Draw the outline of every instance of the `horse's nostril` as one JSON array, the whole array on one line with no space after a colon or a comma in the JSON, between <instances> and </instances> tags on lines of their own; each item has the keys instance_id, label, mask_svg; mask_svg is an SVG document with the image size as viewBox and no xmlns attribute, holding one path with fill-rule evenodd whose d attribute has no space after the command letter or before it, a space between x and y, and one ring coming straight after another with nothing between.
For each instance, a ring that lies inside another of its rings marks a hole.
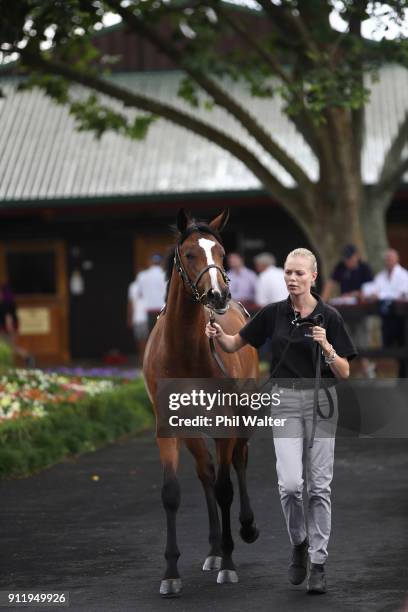
<instances>
[{"instance_id":1,"label":"horse's nostril","mask_svg":"<svg viewBox=\"0 0 408 612\"><path fill-rule=\"evenodd\" d=\"M213 305L218 306L223 302L223 297L220 292L216 290L210 289L207 294L208 299Z\"/></svg>"}]
</instances>

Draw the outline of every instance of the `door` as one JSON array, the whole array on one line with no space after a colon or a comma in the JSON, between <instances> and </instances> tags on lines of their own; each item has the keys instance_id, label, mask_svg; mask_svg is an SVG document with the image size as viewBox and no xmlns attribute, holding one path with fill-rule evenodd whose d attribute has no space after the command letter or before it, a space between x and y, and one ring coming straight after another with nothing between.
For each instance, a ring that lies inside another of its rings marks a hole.
<instances>
[{"instance_id":1,"label":"door","mask_svg":"<svg viewBox=\"0 0 408 612\"><path fill-rule=\"evenodd\" d=\"M112 353L130 354L134 352L134 342L131 330L127 328L127 301L128 287L133 279L133 271L132 234L115 235L112 231L104 233L100 227L94 236L78 238L69 247L69 278L71 279L74 271L79 271L83 282L82 291L70 293L70 341L71 355L73 359L90 359L100 361Z\"/></svg>"},{"instance_id":2,"label":"door","mask_svg":"<svg viewBox=\"0 0 408 612\"><path fill-rule=\"evenodd\" d=\"M16 298L18 322L18 345L24 348L34 355L38 363L65 363L69 360L68 337L68 305L65 244L61 241L5 241L0 243L0 280L10 287Z\"/></svg>"}]
</instances>

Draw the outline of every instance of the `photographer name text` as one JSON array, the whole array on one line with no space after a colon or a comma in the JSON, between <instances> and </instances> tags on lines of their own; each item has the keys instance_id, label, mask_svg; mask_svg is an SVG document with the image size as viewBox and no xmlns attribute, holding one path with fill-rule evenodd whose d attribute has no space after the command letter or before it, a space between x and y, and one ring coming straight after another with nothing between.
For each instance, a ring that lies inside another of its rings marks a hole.
<instances>
[{"instance_id":1,"label":"photographer name text","mask_svg":"<svg viewBox=\"0 0 408 612\"><path fill-rule=\"evenodd\" d=\"M287 419L285 418L275 418L271 416L267 416L259 417L255 415L235 415L230 417L221 415L213 417L198 415L194 417L181 417L177 415L171 415L168 420L170 427L226 427L284 427Z\"/></svg>"}]
</instances>

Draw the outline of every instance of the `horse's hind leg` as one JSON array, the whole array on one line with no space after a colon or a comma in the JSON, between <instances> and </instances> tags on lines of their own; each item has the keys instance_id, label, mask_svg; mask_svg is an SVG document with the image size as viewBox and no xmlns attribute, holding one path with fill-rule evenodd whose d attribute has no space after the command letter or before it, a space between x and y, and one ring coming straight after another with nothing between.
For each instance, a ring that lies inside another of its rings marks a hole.
<instances>
[{"instance_id":1,"label":"horse's hind leg","mask_svg":"<svg viewBox=\"0 0 408 612\"><path fill-rule=\"evenodd\" d=\"M178 559L180 554L177 544L176 529L176 517L180 502L180 486L177 476L177 472L179 457L179 440L176 438L157 438L163 470L162 502L166 513L167 525L167 537L165 553L166 565L166 570L160 588L160 594L164 597L175 597L181 594L182 585L177 566Z\"/></svg>"},{"instance_id":2,"label":"horse's hind leg","mask_svg":"<svg viewBox=\"0 0 408 612\"><path fill-rule=\"evenodd\" d=\"M259 531L254 521L254 514L252 510L247 490L246 475L246 471L248 460L248 450L247 439L239 438L236 443L233 454L233 464L237 474L240 498L240 513L239 518L241 525L240 533L241 537L245 542L250 543L254 542L259 537Z\"/></svg>"},{"instance_id":3,"label":"horse's hind leg","mask_svg":"<svg viewBox=\"0 0 408 612\"><path fill-rule=\"evenodd\" d=\"M234 546L231 531L231 521L230 514L233 497L233 487L230 474L230 470L232 458L232 453L235 442L233 439L218 439L216 442L217 448L218 470L216 482L215 486L216 498L221 510L222 520L222 559L221 568L216 579L218 583L234 583L238 582L238 578L232 558L232 554Z\"/></svg>"},{"instance_id":4,"label":"horse's hind leg","mask_svg":"<svg viewBox=\"0 0 408 612\"><path fill-rule=\"evenodd\" d=\"M222 551L221 546L221 530L215 493L215 470L210 453L204 440L199 438L195 439L185 439L186 446L195 458L197 474L202 484L206 498L209 521L209 536L210 550L202 568L204 571L211 570L219 570L221 566Z\"/></svg>"}]
</instances>

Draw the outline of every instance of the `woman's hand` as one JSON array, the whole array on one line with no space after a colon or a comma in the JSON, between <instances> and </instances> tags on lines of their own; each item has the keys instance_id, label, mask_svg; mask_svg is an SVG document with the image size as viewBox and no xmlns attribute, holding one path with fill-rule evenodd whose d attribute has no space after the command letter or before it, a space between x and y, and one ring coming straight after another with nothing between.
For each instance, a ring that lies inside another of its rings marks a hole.
<instances>
[{"instance_id":1,"label":"woman's hand","mask_svg":"<svg viewBox=\"0 0 408 612\"><path fill-rule=\"evenodd\" d=\"M323 350L326 350L331 347L327 340L326 334L326 330L323 327L315 326L312 329L312 336L315 341L319 343Z\"/></svg>"},{"instance_id":2,"label":"woman's hand","mask_svg":"<svg viewBox=\"0 0 408 612\"><path fill-rule=\"evenodd\" d=\"M219 339L224 333L220 325L214 322L215 323L208 322L205 329L205 332L208 338L215 338Z\"/></svg>"},{"instance_id":3,"label":"woman's hand","mask_svg":"<svg viewBox=\"0 0 408 612\"><path fill-rule=\"evenodd\" d=\"M238 350L243 347L246 343L241 336L237 333L234 335L229 335L224 332L221 326L217 323L213 323L207 322L205 329L205 333L208 338L216 338L218 342L221 347L225 352L232 353Z\"/></svg>"},{"instance_id":4,"label":"woman's hand","mask_svg":"<svg viewBox=\"0 0 408 612\"><path fill-rule=\"evenodd\" d=\"M328 364L335 376L339 378L348 378L350 374L350 368L348 360L338 355L333 347L328 341L326 335L326 330L323 328L315 325L312 330L313 339L321 346L326 358L330 358L331 360Z\"/></svg>"}]
</instances>

